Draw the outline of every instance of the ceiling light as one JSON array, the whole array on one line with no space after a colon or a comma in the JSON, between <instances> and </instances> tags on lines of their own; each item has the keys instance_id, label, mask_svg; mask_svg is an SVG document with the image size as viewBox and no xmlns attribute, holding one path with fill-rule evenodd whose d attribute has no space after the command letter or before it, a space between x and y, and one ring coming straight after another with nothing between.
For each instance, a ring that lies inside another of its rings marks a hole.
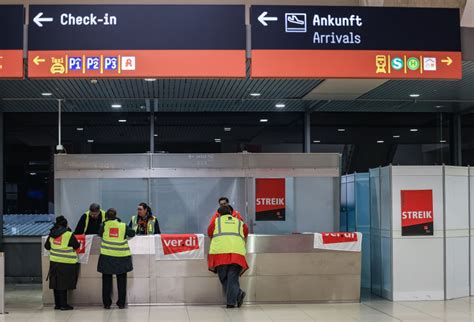
<instances>
[{"instance_id":1,"label":"ceiling light","mask_svg":"<svg viewBox=\"0 0 474 322\"><path fill-rule=\"evenodd\" d=\"M125 123L128 121L125 119L119 119L118 122L121 123Z\"/></svg>"},{"instance_id":2,"label":"ceiling light","mask_svg":"<svg viewBox=\"0 0 474 322\"><path fill-rule=\"evenodd\" d=\"M341 132L345 132L345 129L344 128L340 128L336 131Z\"/></svg>"},{"instance_id":3,"label":"ceiling light","mask_svg":"<svg viewBox=\"0 0 474 322\"><path fill-rule=\"evenodd\" d=\"M380 144L383 143L385 142L382 140L379 140L376 142Z\"/></svg>"},{"instance_id":4,"label":"ceiling light","mask_svg":"<svg viewBox=\"0 0 474 322\"><path fill-rule=\"evenodd\" d=\"M268 119L260 119L261 124L262 123L264 123L268 122Z\"/></svg>"},{"instance_id":5,"label":"ceiling light","mask_svg":"<svg viewBox=\"0 0 474 322\"><path fill-rule=\"evenodd\" d=\"M231 130L231 128L229 127L224 127L224 131L226 132L230 132Z\"/></svg>"},{"instance_id":6,"label":"ceiling light","mask_svg":"<svg viewBox=\"0 0 474 322\"><path fill-rule=\"evenodd\" d=\"M410 94L409 96L413 98L416 98L420 96L420 94Z\"/></svg>"},{"instance_id":7,"label":"ceiling light","mask_svg":"<svg viewBox=\"0 0 474 322\"><path fill-rule=\"evenodd\" d=\"M220 138L216 138L213 140L217 143L221 143L221 139Z\"/></svg>"},{"instance_id":8,"label":"ceiling light","mask_svg":"<svg viewBox=\"0 0 474 322\"><path fill-rule=\"evenodd\" d=\"M284 108L286 105L283 103L278 103L274 106L277 108Z\"/></svg>"},{"instance_id":9,"label":"ceiling light","mask_svg":"<svg viewBox=\"0 0 474 322\"><path fill-rule=\"evenodd\" d=\"M400 135L393 135L393 138L400 138Z\"/></svg>"},{"instance_id":10,"label":"ceiling light","mask_svg":"<svg viewBox=\"0 0 474 322\"><path fill-rule=\"evenodd\" d=\"M437 105L434 107L438 109L444 107L441 105Z\"/></svg>"},{"instance_id":11,"label":"ceiling light","mask_svg":"<svg viewBox=\"0 0 474 322\"><path fill-rule=\"evenodd\" d=\"M320 143L322 141L318 140L314 140L313 143Z\"/></svg>"},{"instance_id":12,"label":"ceiling light","mask_svg":"<svg viewBox=\"0 0 474 322\"><path fill-rule=\"evenodd\" d=\"M144 80L147 82L153 82L157 80L156 78L145 78Z\"/></svg>"},{"instance_id":13,"label":"ceiling light","mask_svg":"<svg viewBox=\"0 0 474 322\"><path fill-rule=\"evenodd\" d=\"M411 132L418 132L418 129L414 128L410 129Z\"/></svg>"},{"instance_id":14,"label":"ceiling light","mask_svg":"<svg viewBox=\"0 0 474 322\"><path fill-rule=\"evenodd\" d=\"M89 143L93 143L95 141L91 139L90 139L86 141Z\"/></svg>"},{"instance_id":15,"label":"ceiling light","mask_svg":"<svg viewBox=\"0 0 474 322\"><path fill-rule=\"evenodd\" d=\"M115 109L123 108L122 107L122 105L120 104L112 104L111 107Z\"/></svg>"},{"instance_id":16,"label":"ceiling light","mask_svg":"<svg viewBox=\"0 0 474 322\"><path fill-rule=\"evenodd\" d=\"M254 97L258 97L261 96L261 93L250 93L250 96Z\"/></svg>"},{"instance_id":17,"label":"ceiling light","mask_svg":"<svg viewBox=\"0 0 474 322\"><path fill-rule=\"evenodd\" d=\"M75 129L78 131L82 131L85 129L81 127L79 127Z\"/></svg>"},{"instance_id":18,"label":"ceiling light","mask_svg":"<svg viewBox=\"0 0 474 322\"><path fill-rule=\"evenodd\" d=\"M97 84L98 80L96 79L92 79L89 81L93 84Z\"/></svg>"},{"instance_id":19,"label":"ceiling light","mask_svg":"<svg viewBox=\"0 0 474 322\"><path fill-rule=\"evenodd\" d=\"M32 176L36 176L36 172L31 172L30 175Z\"/></svg>"},{"instance_id":20,"label":"ceiling light","mask_svg":"<svg viewBox=\"0 0 474 322\"><path fill-rule=\"evenodd\" d=\"M154 134L154 137L158 137L158 134Z\"/></svg>"},{"instance_id":21,"label":"ceiling light","mask_svg":"<svg viewBox=\"0 0 474 322\"><path fill-rule=\"evenodd\" d=\"M444 140L440 140L440 143L446 143L448 141Z\"/></svg>"},{"instance_id":22,"label":"ceiling light","mask_svg":"<svg viewBox=\"0 0 474 322\"><path fill-rule=\"evenodd\" d=\"M40 94L43 96L52 96L53 94L49 92L45 92L45 93Z\"/></svg>"},{"instance_id":23,"label":"ceiling light","mask_svg":"<svg viewBox=\"0 0 474 322\"><path fill-rule=\"evenodd\" d=\"M145 109L145 106L141 105L140 108L141 109Z\"/></svg>"}]
</instances>

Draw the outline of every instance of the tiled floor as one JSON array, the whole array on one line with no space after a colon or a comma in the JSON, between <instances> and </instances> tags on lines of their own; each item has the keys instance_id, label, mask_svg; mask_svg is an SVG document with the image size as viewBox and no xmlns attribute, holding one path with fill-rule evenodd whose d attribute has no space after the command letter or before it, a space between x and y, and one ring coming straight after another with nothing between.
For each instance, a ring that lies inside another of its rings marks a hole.
<instances>
[{"instance_id":1,"label":"tiled floor","mask_svg":"<svg viewBox=\"0 0 474 322\"><path fill-rule=\"evenodd\" d=\"M474 297L442 302L400 302L394 303L366 295L362 303L348 304L280 304L246 305L239 309L229 310L219 306L154 306L130 307L125 310L104 310L100 307L77 307L72 311L63 312L54 310L50 307L43 308L41 302L41 289L37 286L18 286L7 286L6 295L6 310L10 313L0 316L0 321L32 321L36 322L57 321L86 322L169 321L203 321L210 322L233 321L245 322L250 321L350 321L424 321L474 321Z\"/></svg>"}]
</instances>

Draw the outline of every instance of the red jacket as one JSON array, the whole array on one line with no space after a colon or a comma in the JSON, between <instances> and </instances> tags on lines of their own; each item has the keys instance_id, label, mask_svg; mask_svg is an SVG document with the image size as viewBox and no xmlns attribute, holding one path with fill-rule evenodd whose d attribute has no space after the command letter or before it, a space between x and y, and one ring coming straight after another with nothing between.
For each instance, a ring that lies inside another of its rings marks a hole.
<instances>
[{"instance_id":1,"label":"red jacket","mask_svg":"<svg viewBox=\"0 0 474 322\"><path fill-rule=\"evenodd\" d=\"M208 254L208 269L211 271L216 272L216 267L218 266L232 264L236 264L242 267L241 275L248 269L248 265L245 256L238 254L230 253L225 254ZM213 216L210 222L208 229L208 236L212 239L215 227L215 221L219 214L216 212ZM244 221L241 215L238 211L234 210L232 216ZM246 239L248 235L248 226L244 222L243 232Z\"/></svg>"}]
</instances>

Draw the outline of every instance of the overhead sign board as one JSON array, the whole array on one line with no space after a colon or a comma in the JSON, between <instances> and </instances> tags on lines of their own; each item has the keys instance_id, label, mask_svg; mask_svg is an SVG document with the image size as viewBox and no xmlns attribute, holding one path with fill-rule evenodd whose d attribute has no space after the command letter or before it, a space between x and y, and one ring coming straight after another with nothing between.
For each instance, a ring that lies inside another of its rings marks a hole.
<instances>
[{"instance_id":1,"label":"overhead sign board","mask_svg":"<svg viewBox=\"0 0 474 322\"><path fill-rule=\"evenodd\" d=\"M24 75L23 70L23 36L24 14L24 10L22 5L1 5L0 8L0 78L23 78Z\"/></svg>"},{"instance_id":2,"label":"overhead sign board","mask_svg":"<svg viewBox=\"0 0 474 322\"><path fill-rule=\"evenodd\" d=\"M362 7L287 6L251 6L252 60L251 77L326 78L442 79L460 79L462 70L460 36L459 9Z\"/></svg>"},{"instance_id":3,"label":"overhead sign board","mask_svg":"<svg viewBox=\"0 0 474 322\"><path fill-rule=\"evenodd\" d=\"M123 77L245 77L245 7L241 5L31 5L30 12L28 47L28 76L32 78Z\"/></svg>"}]
</instances>

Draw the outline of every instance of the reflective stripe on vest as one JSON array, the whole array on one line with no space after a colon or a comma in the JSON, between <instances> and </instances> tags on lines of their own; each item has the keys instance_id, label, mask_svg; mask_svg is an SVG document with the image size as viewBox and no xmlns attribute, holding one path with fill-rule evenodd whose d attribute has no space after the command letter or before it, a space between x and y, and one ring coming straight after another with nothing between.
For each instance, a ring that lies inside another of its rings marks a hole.
<instances>
[{"instance_id":1,"label":"reflective stripe on vest","mask_svg":"<svg viewBox=\"0 0 474 322\"><path fill-rule=\"evenodd\" d=\"M89 222L90 216L90 211L86 211L88 212L85 212L86 216L84 229L83 234L85 234L87 230ZM105 211L101 209L100 210L102 221L103 224L105 221Z\"/></svg>"},{"instance_id":2,"label":"reflective stripe on vest","mask_svg":"<svg viewBox=\"0 0 474 322\"><path fill-rule=\"evenodd\" d=\"M100 254L115 257L123 257L132 256L129 248L128 242L125 238L126 232L126 224L119 222L116 220L109 220L104 223L104 230L101 243L101 247Z\"/></svg>"},{"instance_id":3,"label":"reflective stripe on vest","mask_svg":"<svg viewBox=\"0 0 474 322\"><path fill-rule=\"evenodd\" d=\"M155 232L155 225L156 217L152 216L150 220L148 221L147 226L147 234L154 234ZM137 231L138 225L138 221L137 216L132 216L132 228L136 233Z\"/></svg>"},{"instance_id":4,"label":"reflective stripe on vest","mask_svg":"<svg viewBox=\"0 0 474 322\"><path fill-rule=\"evenodd\" d=\"M69 264L76 264L78 261L77 255L74 249L68 246L70 240L72 236L72 232L67 231L60 236L56 238L49 237L51 247L50 252L50 261L55 262Z\"/></svg>"},{"instance_id":5,"label":"reflective stripe on vest","mask_svg":"<svg viewBox=\"0 0 474 322\"><path fill-rule=\"evenodd\" d=\"M209 254L222 254L233 253L242 255L246 255L245 237L243 231L243 222L237 218L230 215L225 215L223 216L219 216L215 221L215 227L210 247Z\"/></svg>"}]
</instances>

